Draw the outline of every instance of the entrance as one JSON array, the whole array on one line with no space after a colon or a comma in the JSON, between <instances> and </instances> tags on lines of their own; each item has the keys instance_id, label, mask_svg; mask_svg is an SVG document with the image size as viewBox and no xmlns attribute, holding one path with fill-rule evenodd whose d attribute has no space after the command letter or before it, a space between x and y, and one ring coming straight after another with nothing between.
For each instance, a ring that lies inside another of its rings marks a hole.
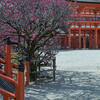
<instances>
[{"instance_id":1,"label":"entrance","mask_svg":"<svg viewBox=\"0 0 100 100\"><path fill-rule=\"evenodd\" d=\"M83 38L81 38L81 48L83 48Z\"/></svg>"},{"instance_id":2,"label":"entrance","mask_svg":"<svg viewBox=\"0 0 100 100\"><path fill-rule=\"evenodd\" d=\"M89 48L89 38L87 36L86 41L86 48Z\"/></svg>"}]
</instances>

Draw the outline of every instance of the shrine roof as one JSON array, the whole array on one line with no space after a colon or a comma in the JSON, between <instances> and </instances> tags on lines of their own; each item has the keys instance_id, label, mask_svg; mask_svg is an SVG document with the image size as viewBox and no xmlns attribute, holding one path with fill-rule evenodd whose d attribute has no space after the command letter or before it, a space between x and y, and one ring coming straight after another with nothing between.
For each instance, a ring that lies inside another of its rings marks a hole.
<instances>
[{"instance_id":1,"label":"shrine roof","mask_svg":"<svg viewBox=\"0 0 100 100\"><path fill-rule=\"evenodd\" d=\"M100 3L100 0L77 0L77 2L84 3ZM73 2L76 0L69 0Z\"/></svg>"}]
</instances>

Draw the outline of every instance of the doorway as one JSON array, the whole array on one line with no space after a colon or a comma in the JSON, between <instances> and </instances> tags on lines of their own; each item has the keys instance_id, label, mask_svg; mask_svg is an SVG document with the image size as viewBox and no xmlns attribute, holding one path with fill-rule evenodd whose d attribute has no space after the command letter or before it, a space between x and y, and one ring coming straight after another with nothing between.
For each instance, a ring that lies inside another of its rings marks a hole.
<instances>
[{"instance_id":1,"label":"doorway","mask_svg":"<svg viewBox=\"0 0 100 100\"><path fill-rule=\"evenodd\" d=\"M83 36L81 39L81 48L83 48Z\"/></svg>"},{"instance_id":2,"label":"doorway","mask_svg":"<svg viewBox=\"0 0 100 100\"><path fill-rule=\"evenodd\" d=\"M89 38L87 36L86 41L86 48L89 48Z\"/></svg>"}]
</instances>

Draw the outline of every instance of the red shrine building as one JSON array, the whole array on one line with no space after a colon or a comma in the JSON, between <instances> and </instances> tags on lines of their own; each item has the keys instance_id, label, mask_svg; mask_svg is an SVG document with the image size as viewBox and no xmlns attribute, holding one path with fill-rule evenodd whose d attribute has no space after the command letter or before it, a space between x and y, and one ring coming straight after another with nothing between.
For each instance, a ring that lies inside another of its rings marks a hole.
<instances>
[{"instance_id":1,"label":"red shrine building","mask_svg":"<svg viewBox=\"0 0 100 100\"><path fill-rule=\"evenodd\" d=\"M63 34L57 35L57 39L58 37L61 41L60 45L61 49L80 49L84 48L85 50L85 48L94 49L99 49L100 47L100 0L77 0L77 3L75 4L77 8L77 11L74 13L76 13L80 12L81 16L80 14L81 20L77 22L77 24L75 24L75 23L70 25L69 28L68 32L64 32ZM72 4L74 1L76 0L73 0Z\"/></svg>"}]
</instances>

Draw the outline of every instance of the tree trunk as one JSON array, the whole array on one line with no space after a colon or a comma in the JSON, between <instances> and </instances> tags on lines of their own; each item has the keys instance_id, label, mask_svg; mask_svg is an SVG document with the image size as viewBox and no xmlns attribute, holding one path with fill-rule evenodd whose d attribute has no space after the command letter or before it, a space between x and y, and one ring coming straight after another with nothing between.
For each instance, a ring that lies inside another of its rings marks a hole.
<instances>
[{"instance_id":1,"label":"tree trunk","mask_svg":"<svg viewBox=\"0 0 100 100\"><path fill-rule=\"evenodd\" d=\"M33 73L37 71L37 67L36 62L30 62L30 81L36 81L37 77L37 74L35 73Z\"/></svg>"}]
</instances>

